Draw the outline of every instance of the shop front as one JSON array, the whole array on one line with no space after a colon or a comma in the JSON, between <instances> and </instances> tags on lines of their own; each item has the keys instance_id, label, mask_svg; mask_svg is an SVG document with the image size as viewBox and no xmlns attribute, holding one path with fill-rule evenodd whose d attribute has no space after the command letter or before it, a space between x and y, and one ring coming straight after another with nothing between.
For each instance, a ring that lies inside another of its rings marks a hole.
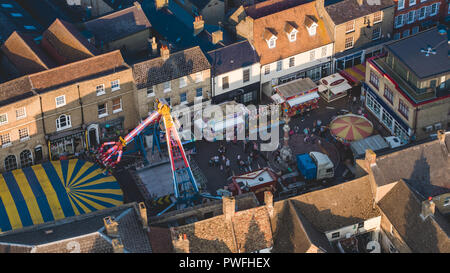
<instances>
[{"instance_id":1,"label":"shop front","mask_svg":"<svg viewBox=\"0 0 450 273\"><path fill-rule=\"evenodd\" d=\"M107 121L108 122L100 123L98 127L99 129L100 139L100 143L106 142L109 141L117 141L119 136L124 136L125 132L124 127L124 117L119 117L119 118Z\"/></svg>"},{"instance_id":2,"label":"shop front","mask_svg":"<svg viewBox=\"0 0 450 273\"><path fill-rule=\"evenodd\" d=\"M260 87L260 82L258 82L233 90L229 91L217 96L214 96L212 100L214 104L217 104L232 100L245 105L252 103L258 103L260 99L259 97L260 91L259 93Z\"/></svg>"},{"instance_id":3,"label":"shop front","mask_svg":"<svg viewBox=\"0 0 450 273\"><path fill-rule=\"evenodd\" d=\"M49 152L51 160L57 160L63 158L68 158L86 149L87 148L86 141L86 132L83 128L80 128L67 131L48 136L48 140Z\"/></svg>"},{"instance_id":4,"label":"shop front","mask_svg":"<svg viewBox=\"0 0 450 273\"><path fill-rule=\"evenodd\" d=\"M307 112L317 108L319 99L318 88L316 84L309 78L295 80L278 86L274 87L276 94L272 98L275 103L280 103L282 112L286 113L289 116L293 116L297 114Z\"/></svg>"}]
</instances>

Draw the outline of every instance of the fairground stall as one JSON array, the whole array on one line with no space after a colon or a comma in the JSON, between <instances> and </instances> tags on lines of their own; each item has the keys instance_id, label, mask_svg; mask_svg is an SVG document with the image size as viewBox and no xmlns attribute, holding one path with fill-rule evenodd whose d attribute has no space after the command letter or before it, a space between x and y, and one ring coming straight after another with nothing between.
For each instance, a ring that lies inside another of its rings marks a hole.
<instances>
[{"instance_id":1,"label":"fairground stall","mask_svg":"<svg viewBox=\"0 0 450 273\"><path fill-rule=\"evenodd\" d=\"M325 101L330 102L337 100L346 96L348 92L352 87L345 78L338 73L334 74L323 78L319 81L319 85L318 90L320 95Z\"/></svg>"},{"instance_id":2,"label":"fairground stall","mask_svg":"<svg viewBox=\"0 0 450 273\"><path fill-rule=\"evenodd\" d=\"M272 96L272 100L277 103L280 103L282 112L287 113L288 116L293 116L297 114L317 108L319 97L318 90L318 86L309 78L304 78L291 81L274 87L276 93Z\"/></svg>"},{"instance_id":3,"label":"fairground stall","mask_svg":"<svg viewBox=\"0 0 450 273\"><path fill-rule=\"evenodd\" d=\"M344 144L348 144L354 141L360 140L365 138L371 135L373 131L373 126L371 122L363 116L351 114L339 116L332 120L329 126L330 132L333 137Z\"/></svg>"}]
</instances>

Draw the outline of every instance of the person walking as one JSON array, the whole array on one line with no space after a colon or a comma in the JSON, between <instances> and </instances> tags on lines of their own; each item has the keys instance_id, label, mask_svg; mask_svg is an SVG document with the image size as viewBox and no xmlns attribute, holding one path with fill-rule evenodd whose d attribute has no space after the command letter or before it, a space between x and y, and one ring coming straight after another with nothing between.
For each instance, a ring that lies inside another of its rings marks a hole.
<instances>
[{"instance_id":1,"label":"person walking","mask_svg":"<svg viewBox=\"0 0 450 273\"><path fill-rule=\"evenodd\" d=\"M225 163L227 168L231 167L230 166L230 161L227 157L226 162L227 163Z\"/></svg>"},{"instance_id":2,"label":"person walking","mask_svg":"<svg viewBox=\"0 0 450 273\"><path fill-rule=\"evenodd\" d=\"M241 157L239 153L237 156L237 162L238 166L241 159Z\"/></svg>"}]
</instances>

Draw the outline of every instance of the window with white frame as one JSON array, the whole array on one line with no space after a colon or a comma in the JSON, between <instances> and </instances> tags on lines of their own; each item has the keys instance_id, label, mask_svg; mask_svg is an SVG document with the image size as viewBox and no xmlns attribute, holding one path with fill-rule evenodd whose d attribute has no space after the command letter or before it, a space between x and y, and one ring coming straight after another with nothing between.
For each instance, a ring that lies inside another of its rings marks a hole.
<instances>
[{"instance_id":1,"label":"window with white frame","mask_svg":"<svg viewBox=\"0 0 450 273\"><path fill-rule=\"evenodd\" d=\"M434 3L431 5L431 9L430 16L434 16L435 15L438 13L438 9L439 3Z\"/></svg>"},{"instance_id":2,"label":"window with white frame","mask_svg":"<svg viewBox=\"0 0 450 273\"><path fill-rule=\"evenodd\" d=\"M10 135L9 133L5 133L5 134L0 135L1 145L3 146L7 145L11 143L10 139Z\"/></svg>"},{"instance_id":3,"label":"window with white frame","mask_svg":"<svg viewBox=\"0 0 450 273\"><path fill-rule=\"evenodd\" d=\"M105 85L103 84L96 86L96 92L97 96L98 96L102 95L106 93L105 90Z\"/></svg>"},{"instance_id":4,"label":"window with white frame","mask_svg":"<svg viewBox=\"0 0 450 273\"><path fill-rule=\"evenodd\" d=\"M153 86L149 86L148 88L147 86L147 97L151 97L156 95L155 94L154 91Z\"/></svg>"},{"instance_id":5,"label":"window with white frame","mask_svg":"<svg viewBox=\"0 0 450 273\"><path fill-rule=\"evenodd\" d=\"M412 34L416 34L419 30L419 26L416 26L412 28Z\"/></svg>"},{"instance_id":6,"label":"window with white frame","mask_svg":"<svg viewBox=\"0 0 450 273\"><path fill-rule=\"evenodd\" d=\"M22 119L26 117L26 109L25 107L21 107L21 108L16 109L16 120L18 120Z\"/></svg>"},{"instance_id":7,"label":"window with white frame","mask_svg":"<svg viewBox=\"0 0 450 273\"><path fill-rule=\"evenodd\" d=\"M326 57L327 53L327 47L322 47L322 55L321 53L322 57Z\"/></svg>"},{"instance_id":8,"label":"window with white frame","mask_svg":"<svg viewBox=\"0 0 450 273\"><path fill-rule=\"evenodd\" d=\"M276 46L276 38L272 37L268 42L269 49L270 48L275 48Z\"/></svg>"},{"instance_id":9,"label":"window with white frame","mask_svg":"<svg viewBox=\"0 0 450 273\"><path fill-rule=\"evenodd\" d=\"M398 10L400 10L404 8L405 6L405 0L398 0Z\"/></svg>"},{"instance_id":10,"label":"window with white frame","mask_svg":"<svg viewBox=\"0 0 450 273\"><path fill-rule=\"evenodd\" d=\"M381 36L381 27L377 27L379 28L373 28L372 33L372 40L376 40L380 38Z\"/></svg>"},{"instance_id":11,"label":"window with white frame","mask_svg":"<svg viewBox=\"0 0 450 273\"><path fill-rule=\"evenodd\" d=\"M403 26L404 22L403 24L404 15L402 14L401 14L395 17L395 28L399 28L399 27Z\"/></svg>"},{"instance_id":12,"label":"window with white frame","mask_svg":"<svg viewBox=\"0 0 450 273\"><path fill-rule=\"evenodd\" d=\"M419 11L419 20L421 20L425 18L426 16L426 7L422 7Z\"/></svg>"},{"instance_id":13,"label":"window with white frame","mask_svg":"<svg viewBox=\"0 0 450 273\"><path fill-rule=\"evenodd\" d=\"M289 60L289 67L291 67L295 66L295 57L291 57Z\"/></svg>"},{"instance_id":14,"label":"window with white frame","mask_svg":"<svg viewBox=\"0 0 450 273\"><path fill-rule=\"evenodd\" d=\"M60 115L56 120L56 125L57 131L63 130L69 128L71 128L71 119L70 115L68 115L62 114L64 115Z\"/></svg>"},{"instance_id":15,"label":"window with white frame","mask_svg":"<svg viewBox=\"0 0 450 273\"><path fill-rule=\"evenodd\" d=\"M374 25L376 23L378 23L382 21L382 12L380 11L378 11L374 13L374 17L373 21Z\"/></svg>"},{"instance_id":16,"label":"window with white frame","mask_svg":"<svg viewBox=\"0 0 450 273\"><path fill-rule=\"evenodd\" d=\"M311 50L310 53L310 61L314 61L315 59L315 50Z\"/></svg>"},{"instance_id":17,"label":"window with white frame","mask_svg":"<svg viewBox=\"0 0 450 273\"><path fill-rule=\"evenodd\" d=\"M171 91L171 82L169 81L165 82L164 83L164 92L168 92Z\"/></svg>"},{"instance_id":18,"label":"window with white frame","mask_svg":"<svg viewBox=\"0 0 450 273\"><path fill-rule=\"evenodd\" d=\"M23 128L18 130L19 132L19 136L20 140L25 140L29 138L29 135L28 128Z\"/></svg>"},{"instance_id":19,"label":"window with white frame","mask_svg":"<svg viewBox=\"0 0 450 273\"><path fill-rule=\"evenodd\" d=\"M355 20L353 20L346 23L346 33L347 33L351 32L355 30Z\"/></svg>"},{"instance_id":20,"label":"window with white frame","mask_svg":"<svg viewBox=\"0 0 450 273\"><path fill-rule=\"evenodd\" d=\"M345 49L348 49L353 47L353 37L349 37L345 39Z\"/></svg>"},{"instance_id":21,"label":"window with white frame","mask_svg":"<svg viewBox=\"0 0 450 273\"><path fill-rule=\"evenodd\" d=\"M265 71L264 74L266 75L270 73L270 65L266 65L265 67Z\"/></svg>"},{"instance_id":22,"label":"window with white frame","mask_svg":"<svg viewBox=\"0 0 450 273\"><path fill-rule=\"evenodd\" d=\"M3 113L5 114L0 114L0 125L3 125L8 123L8 118L7 113Z\"/></svg>"},{"instance_id":23,"label":"window with white frame","mask_svg":"<svg viewBox=\"0 0 450 273\"><path fill-rule=\"evenodd\" d=\"M187 86L187 81L186 77L181 77L179 80L179 87L181 88Z\"/></svg>"},{"instance_id":24,"label":"window with white frame","mask_svg":"<svg viewBox=\"0 0 450 273\"><path fill-rule=\"evenodd\" d=\"M59 107L65 106L64 105L66 104L65 95L60 95L62 96L59 96L55 98L56 104L57 109Z\"/></svg>"},{"instance_id":25,"label":"window with white frame","mask_svg":"<svg viewBox=\"0 0 450 273\"><path fill-rule=\"evenodd\" d=\"M296 36L298 31L295 29L294 28L291 32L291 33L288 34L289 40L291 42L297 41L296 40Z\"/></svg>"},{"instance_id":26,"label":"window with white frame","mask_svg":"<svg viewBox=\"0 0 450 273\"><path fill-rule=\"evenodd\" d=\"M120 88L120 83L118 79L111 82L111 89L112 91L119 90Z\"/></svg>"},{"instance_id":27,"label":"window with white frame","mask_svg":"<svg viewBox=\"0 0 450 273\"><path fill-rule=\"evenodd\" d=\"M409 5L410 7L415 5L416 4L416 0L409 0Z\"/></svg>"},{"instance_id":28,"label":"window with white frame","mask_svg":"<svg viewBox=\"0 0 450 273\"><path fill-rule=\"evenodd\" d=\"M410 24L414 22L415 16L415 12L414 10L409 12L408 11L407 18L407 23Z\"/></svg>"},{"instance_id":29,"label":"window with white frame","mask_svg":"<svg viewBox=\"0 0 450 273\"><path fill-rule=\"evenodd\" d=\"M114 98L112 101L112 109L113 113L117 113L122 111L122 99L120 98Z\"/></svg>"},{"instance_id":30,"label":"window with white frame","mask_svg":"<svg viewBox=\"0 0 450 273\"><path fill-rule=\"evenodd\" d=\"M277 64L276 71L281 71L282 69L282 60L278 61L277 60Z\"/></svg>"},{"instance_id":31,"label":"window with white frame","mask_svg":"<svg viewBox=\"0 0 450 273\"><path fill-rule=\"evenodd\" d=\"M243 72L243 82L248 82L250 79L250 69L244 69Z\"/></svg>"},{"instance_id":32,"label":"window with white frame","mask_svg":"<svg viewBox=\"0 0 450 273\"><path fill-rule=\"evenodd\" d=\"M202 81L203 79L202 72L199 72L195 74L195 83L198 83Z\"/></svg>"},{"instance_id":33,"label":"window with white frame","mask_svg":"<svg viewBox=\"0 0 450 273\"><path fill-rule=\"evenodd\" d=\"M98 104L98 117L100 118L104 117L108 115L107 110L107 105L105 101L104 103Z\"/></svg>"}]
</instances>

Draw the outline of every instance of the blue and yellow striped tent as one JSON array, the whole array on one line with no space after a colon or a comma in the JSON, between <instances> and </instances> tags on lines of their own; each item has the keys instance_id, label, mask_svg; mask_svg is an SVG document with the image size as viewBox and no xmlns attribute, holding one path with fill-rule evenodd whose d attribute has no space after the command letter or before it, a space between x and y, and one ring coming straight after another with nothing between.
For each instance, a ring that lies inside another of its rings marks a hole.
<instances>
[{"instance_id":1,"label":"blue and yellow striped tent","mask_svg":"<svg viewBox=\"0 0 450 273\"><path fill-rule=\"evenodd\" d=\"M83 160L74 159L70 160L53 161L0 174L0 228L2 232L61 219L123 204L123 193L117 181L113 176L105 175L97 165Z\"/></svg>"}]
</instances>

